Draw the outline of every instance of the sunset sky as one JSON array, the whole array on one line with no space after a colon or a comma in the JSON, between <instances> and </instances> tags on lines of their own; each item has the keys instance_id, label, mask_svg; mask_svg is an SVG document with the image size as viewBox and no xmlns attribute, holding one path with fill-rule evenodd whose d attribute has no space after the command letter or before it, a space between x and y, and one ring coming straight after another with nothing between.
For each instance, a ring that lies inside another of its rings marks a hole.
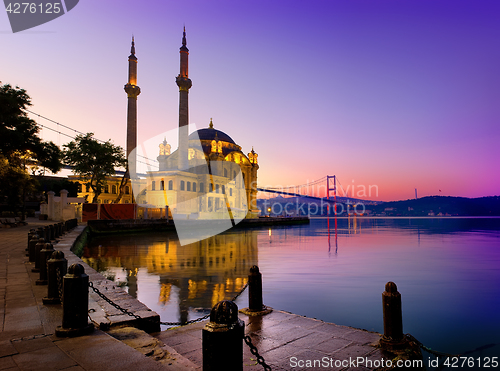
<instances>
[{"instance_id":1,"label":"sunset sky","mask_svg":"<svg viewBox=\"0 0 500 371\"><path fill-rule=\"evenodd\" d=\"M248 153L253 147L259 155L259 187L301 184L335 174L343 185L378 186L378 193L363 198L381 201L413 198L417 187L419 197L430 195L477 197L500 194L500 2L496 0L321 0L301 1L271 0L239 1L189 0L179 1L81 0L75 8L63 16L38 27L13 34L5 11L0 11L0 81L24 88L32 98L34 112L83 132L94 132L96 137L125 147L127 97L123 87L127 80L131 35L135 36L140 94L138 101L138 141L142 142L176 128L178 124L178 89L174 79L179 72L179 49L185 24L189 51L189 74L194 84L189 93L190 121L200 128L207 127L212 116L215 128L225 132ZM70 139L45 129L42 137L61 145ZM57 130L57 125L38 118L39 123ZM166 138L176 148L178 138Z\"/></svg>"}]
</instances>

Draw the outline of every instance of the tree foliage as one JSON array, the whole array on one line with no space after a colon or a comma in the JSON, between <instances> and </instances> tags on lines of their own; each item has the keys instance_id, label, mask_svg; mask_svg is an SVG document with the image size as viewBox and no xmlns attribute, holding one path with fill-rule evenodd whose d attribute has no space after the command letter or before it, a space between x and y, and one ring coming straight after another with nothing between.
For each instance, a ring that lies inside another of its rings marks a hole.
<instances>
[{"instance_id":1,"label":"tree foliage","mask_svg":"<svg viewBox=\"0 0 500 371\"><path fill-rule=\"evenodd\" d=\"M0 195L6 198L11 207L14 208L22 204L27 194L35 190L36 180L29 176L29 173L42 173L47 169L54 173L58 172L62 168L61 157L61 150L52 142L44 142L38 135L39 129L35 121L29 118L26 111L27 107L31 105L31 99L24 89L6 84L2 86L0 81Z\"/></svg>"},{"instance_id":2,"label":"tree foliage","mask_svg":"<svg viewBox=\"0 0 500 371\"><path fill-rule=\"evenodd\" d=\"M106 183L106 178L115 174L115 168L125 166L126 162L123 149L119 146L112 144L109 140L103 143L93 138L94 133L88 133L84 135L78 135L75 140L65 145L64 158L65 163L73 167L73 172L83 178L91 188L94 194L93 203L96 203L99 196L102 192L102 188Z\"/></svg>"}]
</instances>

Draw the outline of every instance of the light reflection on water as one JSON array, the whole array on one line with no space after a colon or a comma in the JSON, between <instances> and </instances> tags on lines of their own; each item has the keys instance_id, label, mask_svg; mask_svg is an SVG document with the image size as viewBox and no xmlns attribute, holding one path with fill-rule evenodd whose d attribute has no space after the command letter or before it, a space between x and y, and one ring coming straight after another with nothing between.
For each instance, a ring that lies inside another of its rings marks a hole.
<instances>
[{"instance_id":1,"label":"light reflection on water","mask_svg":"<svg viewBox=\"0 0 500 371\"><path fill-rule=\"evenodd\" d=\"M231 298L244 284L250 267L257 263L263 275L264 303L268 306L340 324L383 332L381 294L387 281L395 281L402 296L404 332L410 333L429 347L451 353L465 352L490 344L498 344L468 356L500 356L500 294L500 218L386 219L338 219L337 239L335 239L334 223L330 222L330 235L327 219L316 219L306 226L278 227L233 231L181 248L175 235L165 233L114 236L92 239L83 259L99 271L114 277L115 281L126 283L130 293L160 314L162 321L190 320L205 314L201 309L208 309L219 300ZM236 302L240 308L247 305L246 293Z\"/></svg>"}]
</instances>

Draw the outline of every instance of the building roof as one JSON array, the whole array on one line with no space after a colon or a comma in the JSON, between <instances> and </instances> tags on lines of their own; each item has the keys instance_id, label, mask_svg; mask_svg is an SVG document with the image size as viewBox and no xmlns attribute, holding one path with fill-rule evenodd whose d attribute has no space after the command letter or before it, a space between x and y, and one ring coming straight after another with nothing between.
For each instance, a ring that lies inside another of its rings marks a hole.
<instances>
[{"instance_id":1,"label":"building roof","mask_svg":"<svg viewBox=\"0 0 500 371\"><path fill-rule=\"evenodd\" d=\"M196 139L195 133L199 136L199 140L207 140L211 141L217 138L217 139L221 141L226 142L233 144L236 144L230 136L223 132L219 130L211 128L204 128L206 129L201 129L194 132L190 134L188 139L193 140L191 139Z\"/></svg>"}]
</instances>

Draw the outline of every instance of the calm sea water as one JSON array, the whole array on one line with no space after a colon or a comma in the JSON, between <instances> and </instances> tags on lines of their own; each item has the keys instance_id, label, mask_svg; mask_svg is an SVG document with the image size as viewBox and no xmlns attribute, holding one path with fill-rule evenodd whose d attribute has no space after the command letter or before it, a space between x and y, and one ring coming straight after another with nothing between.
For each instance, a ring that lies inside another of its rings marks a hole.
<instances>
[{"instance_id":1,"label":"calm sea water","mask_svg":"<svg viewBox=\"0 0 500 371\"><path fill-rule=\"evenodd\" d=\"M231 231L188 246L180 246L175 234L162 233L100 237L91 241L83 256L87 263L122 285L133 295L160 314L162 321L177 321L197 318L205 314L217 301L233 297L245 283L249 268L256 263L263 274L264 303L271 307L339 324L383 332L381 295L388 280L395 282L402 296L404 333L410 333L430 348L449 353L465 353L470 357L500 356L500 218L411 218L407 219L345 218L337 221L337 236L333 219L314 219L306 226L276 227ZM240 308L248 305L246 291L236 302Z\"/></svg>"}]
</instances>

